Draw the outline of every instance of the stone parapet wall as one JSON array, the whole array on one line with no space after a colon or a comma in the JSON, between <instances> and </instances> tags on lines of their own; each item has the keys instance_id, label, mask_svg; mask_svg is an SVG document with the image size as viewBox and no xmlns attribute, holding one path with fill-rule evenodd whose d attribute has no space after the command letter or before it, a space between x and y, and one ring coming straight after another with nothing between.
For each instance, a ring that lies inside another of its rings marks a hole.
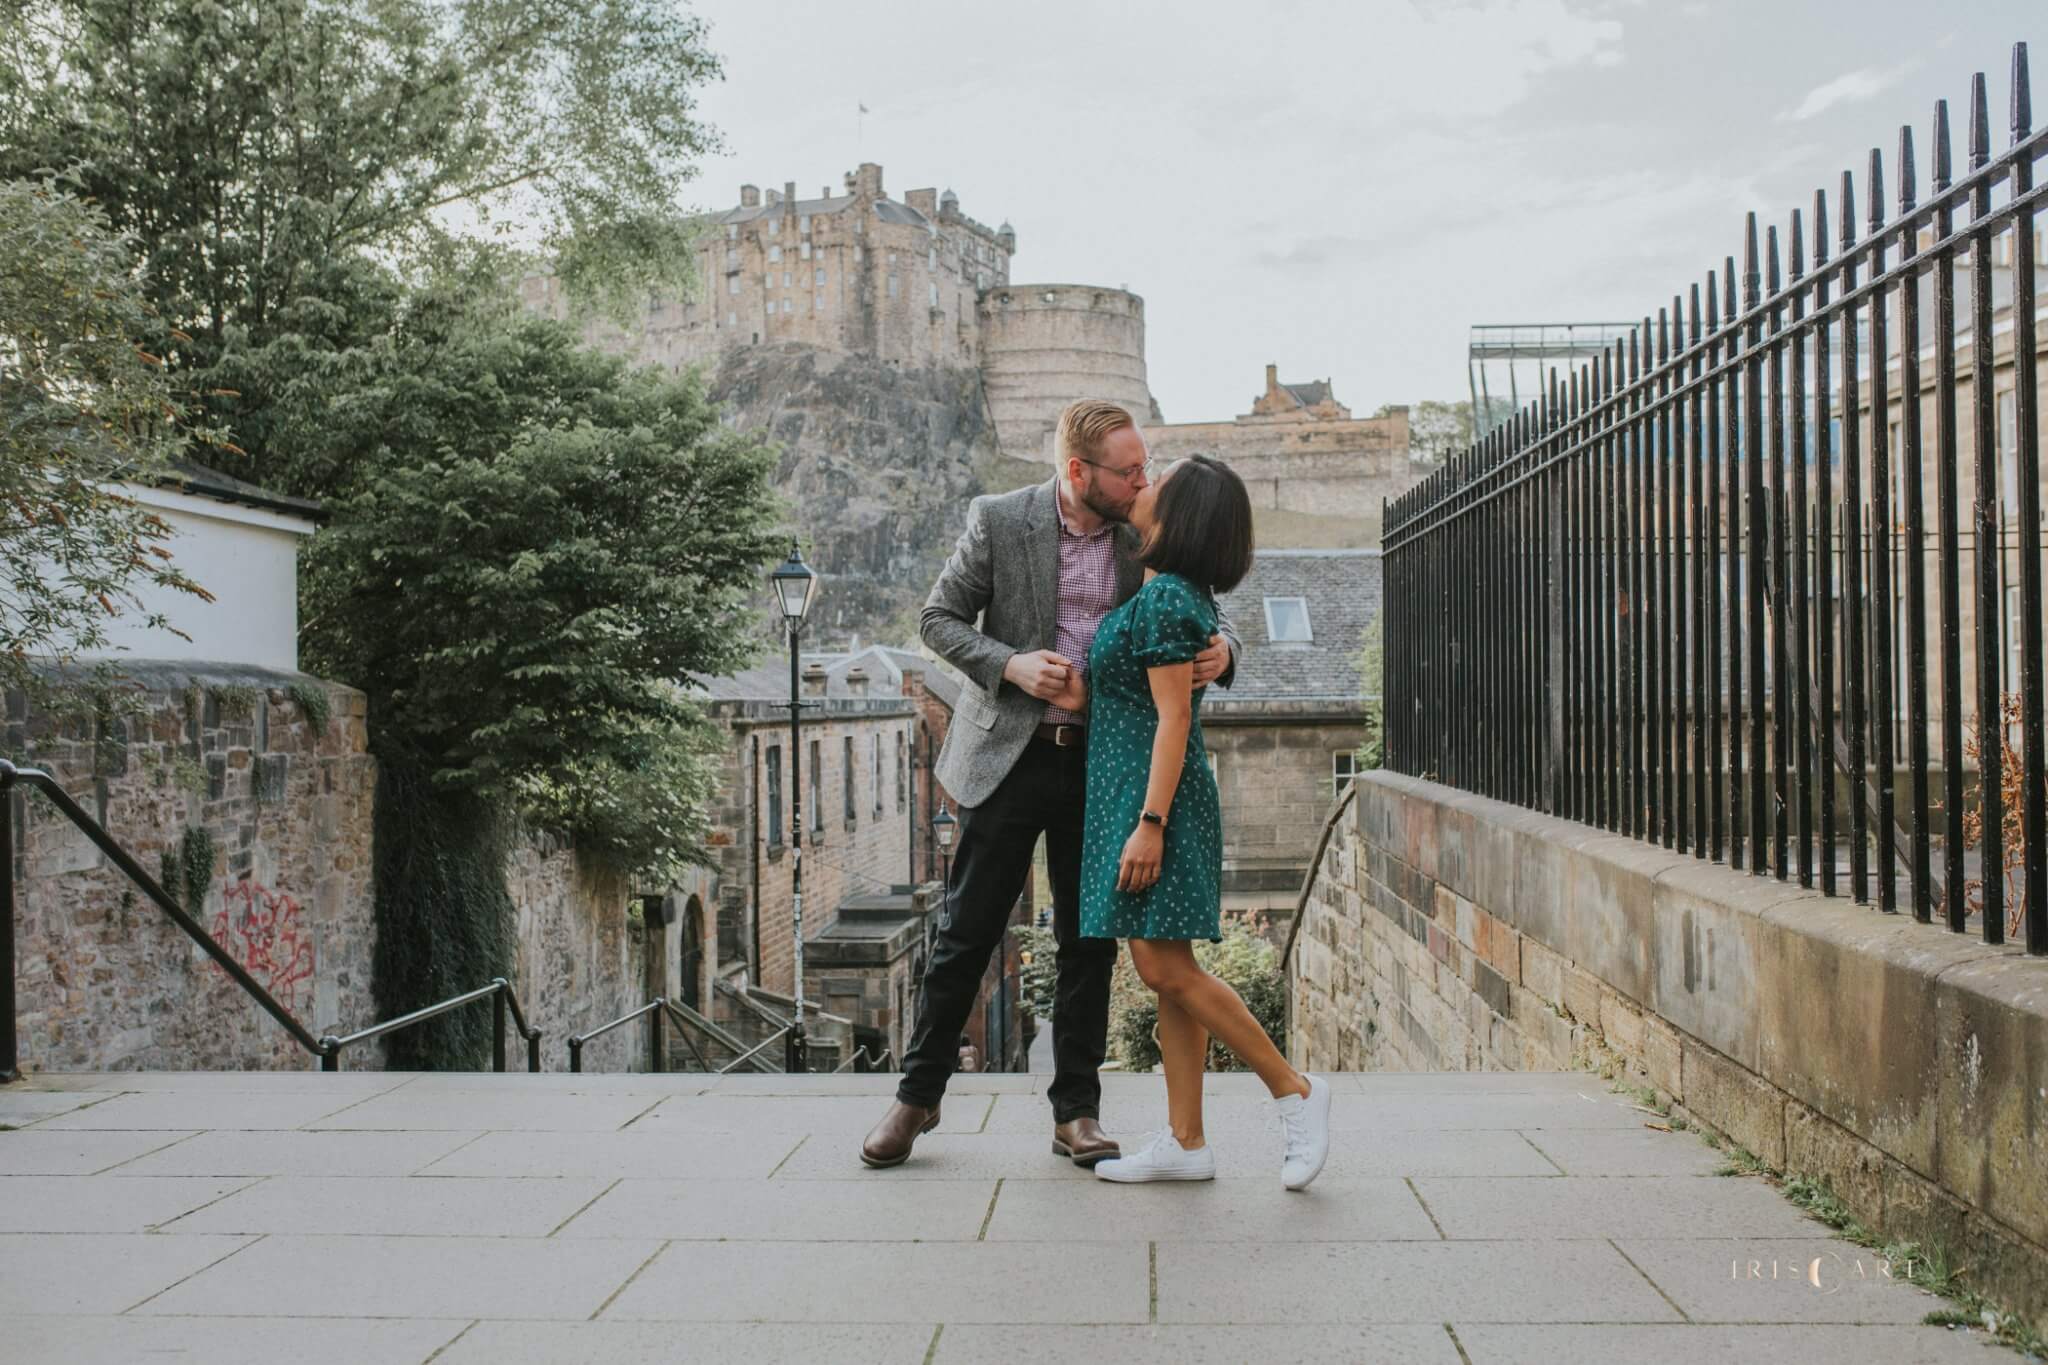
<instances>
[{"instance_id":1,"label":"stone parapet wall","mask_svg":"<svg viewBox=\"0 0 2048 1365\"><path fill-rule=\"evenodd\" d=\"M18 694L11 699L0 754L47 772L155 877L181 883L187 861L201 889L195 903L179 884L166 888L314 1036L352 1031L377 1021L372 974L376 937L372 853L377 764L368 751L366 698L360 691L296 673L237 665L185 665L123 659L120 667L134 687L127 701L102 715L61 718L31 713ZM36 1071L314 1068L318 1063L44 797L19 788L3 808L16 833L16 980L22 1065ZM645 999L644 934L627 925L628 885L580 863L573 850L541 833L517 839L505 872L518 915L514 985L531 1023L544 1030L544 1068L566 1068L565 1035L607 1021ZM591 1070L638 1069L645 1064L627 1029L592 1045L584 1064ZM364 1044L343 1055L345 1070L381 1066L380 1048ZM326 698L324 724L302 703L315 695Z\"/></svg>"},{"instance_id":2,"label":"stone parapet wall","mask_svg":"<svg viewBox=\"0 0 2048 1365\"><path fill-rule=\"evenodd\" d=\"M32 714L17 695L9 716L4 752L19 764L46 770L153 875L189 849L204 853L202 898L185 906L279 1002L316 1033L336 1023L361 1024L372 1018L371 967L375 934L370 858L376 765L367 752L365 699L360 692L298 674L241 666L157 665L122 661L140 691L106 717L63 720ZM308 1067L314 1060L43 797L18 788L8 813L17 831L17 983L23 1064L37 1070ZM321 727L292 696L323 693L330 713Z\"/></svg>"},{"instance_id":3,"label":"stone parapet wall","mask_svg":"<svg viewBox=\"0 0 2048 1365\"><path fill-rule=\"evenodd\" d=\"M1405 776L1365 774L1337 814L1310 880L1289 958L1291 1060L1303 1067L1383 1070L1568 1068L1609 1062L1671 1097L1679 1113L1738 1142L1776 1170L1824 1178L1861 1221L1887 1237L1946 1247L1974 1287L2039 1319L2048 1315L2048 976L2048 964L2022 953L1620 836Z\"/></svg>"}]
</instances>

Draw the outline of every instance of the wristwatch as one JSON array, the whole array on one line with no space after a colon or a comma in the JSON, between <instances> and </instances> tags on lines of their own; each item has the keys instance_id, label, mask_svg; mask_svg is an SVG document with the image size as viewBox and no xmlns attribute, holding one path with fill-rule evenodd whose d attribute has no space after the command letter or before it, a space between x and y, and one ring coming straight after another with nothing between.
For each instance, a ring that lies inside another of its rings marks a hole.
<instances>
[{"instance_id":1,"label":"wristwatch","mask_svg":"<svg viewBox=\"0 0 2048 1365\"><path fill-rule=\"evenodd\" d=\"M1140 816L1141 822L1148 823L1164 828L1166 822L1164 817L1148 809L1142 811Z\"/></svg>"}]
</instances>

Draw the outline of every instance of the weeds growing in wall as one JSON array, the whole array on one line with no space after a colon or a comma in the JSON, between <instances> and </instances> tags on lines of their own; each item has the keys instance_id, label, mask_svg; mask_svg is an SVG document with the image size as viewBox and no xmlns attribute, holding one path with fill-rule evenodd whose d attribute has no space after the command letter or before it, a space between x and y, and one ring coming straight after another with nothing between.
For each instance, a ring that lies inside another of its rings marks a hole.
<instances>
[{"instance_id":1,"label":"weeds growing in wall","mask_svg":"<svg viewBox=\"0 0 2048 1365\"><path fill-rule=\"evenodd\" d=\"M381 764L375 807L375 887L377 935L373 961L374 996L379 1019L390 1019L514 974L516 919L503 871L509 845L509 823L501 813L473 793L435 788L417 767L389 757ZM459 1009L386 1037L388 1066L406 1070L484 1069L490 1065L493 1020L487 1003Z\"/></svg>"}]
</instances>

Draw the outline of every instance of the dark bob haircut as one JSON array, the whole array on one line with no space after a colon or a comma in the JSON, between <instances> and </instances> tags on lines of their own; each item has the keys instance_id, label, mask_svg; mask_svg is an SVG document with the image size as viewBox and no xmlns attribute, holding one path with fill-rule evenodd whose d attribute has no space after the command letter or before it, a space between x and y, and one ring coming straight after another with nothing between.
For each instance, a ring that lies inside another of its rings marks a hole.
<instances>
[{"instance_id":1,"label":"dark bob haircut","mask_svg":"<svg viewBox=\"0 0 2048 1365\"><path fill-rule=\"evenodd\" d=\"M1216 593L1226 593L1242 581L1252 566L1254 545L1252 508L1243 481L1229 466L1204 455L1192 455L1174 465L1155 496L1154 524L1145 536L1140 552L1141 562L1160 573L1175 573Z\"/></svg>"}]
</instances>

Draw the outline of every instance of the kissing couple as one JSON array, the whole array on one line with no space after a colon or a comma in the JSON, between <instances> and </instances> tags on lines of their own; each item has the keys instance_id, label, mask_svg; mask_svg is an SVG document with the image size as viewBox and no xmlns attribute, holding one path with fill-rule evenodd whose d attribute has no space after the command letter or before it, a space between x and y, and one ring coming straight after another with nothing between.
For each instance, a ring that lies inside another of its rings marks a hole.
<instances>
[{"instance_id":1,"label":"kissing couple","mask_svg":"<svg viewBox=\"0 0 2048 1365\"><path fill-rule=\"evenodd\" d=\"M1286 1189L1304 1189L1323 1167L1328 1149L1330 1084L1292 1068L1232 987L1197 964L1193 942L1220 939L1222 827L1217 787L1206 761L1198 711L1207 684L1229 685L1240 643L1215 601L1246 576L1253 562L1252 508L1242 480L1223 463L1195 455L1158 472L1130 413L1109 401L1081 400L1064 409L1056 428L1056 477L1041 485L972 500L965 529L921 612L922 639L966 678L935 772L959 806L958 841L896 1100L862 1145L862 1162L878 1169L903 1164L918 1136L936 1127L962 1027L1028 875L1038 837L1045 836L1056 946L1052 1152L1115 1182L1214 1179L1216 1158L1203 1137L1202 1080L1210 1037L1220 1040L1255 1071L1277 1101L1285 1142L1280 1171ZM1134 968L1156 996L1170 1126L1127 1155L1098 1122L1116 939L1128 939Z\"/></svg>"}]
</instances>

